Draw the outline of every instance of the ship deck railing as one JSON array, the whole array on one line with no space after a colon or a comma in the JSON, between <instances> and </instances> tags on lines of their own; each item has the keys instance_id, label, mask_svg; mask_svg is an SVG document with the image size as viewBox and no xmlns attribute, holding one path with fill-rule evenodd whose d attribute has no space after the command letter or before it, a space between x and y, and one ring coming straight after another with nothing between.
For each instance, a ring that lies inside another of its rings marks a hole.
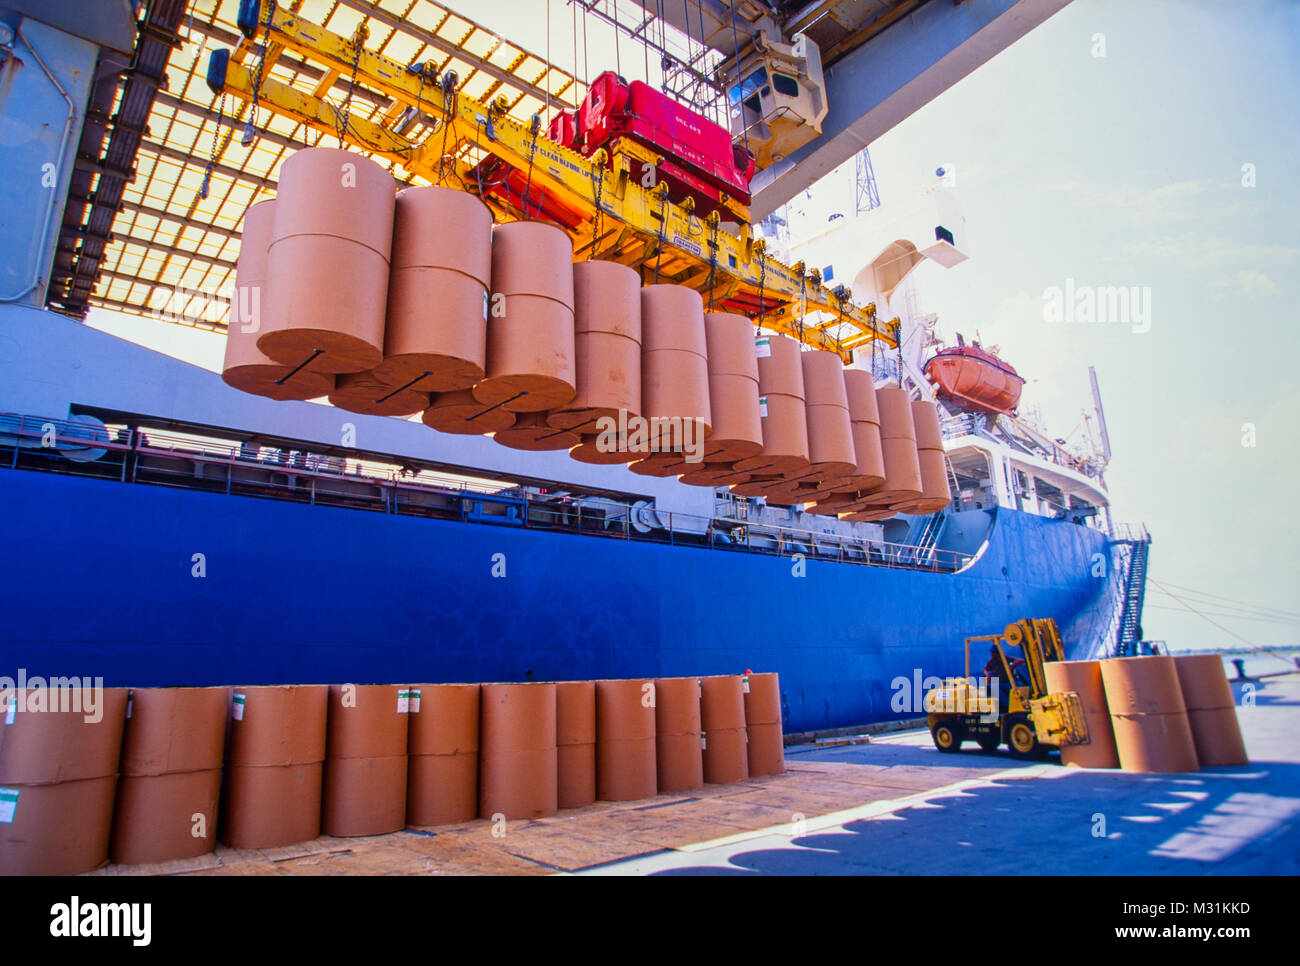
<instances>
[{"instance_id":1,"label":"ship deck railing","mask_svg":"<svg viewBox=\"0 0 1300 966\"><path fill-rule=\"evenodd\" d=\"M849 535L653 509L652 523L643 523L637 507L604 498L540 496L523 487L443 475L370 460L317 454L283 445L272 446L148 430L96 426L80 422L0 413L0 466L301 503L316 506L337 507L703 549L863 565L950 574L970 564L971 554L860 538Z\"/></svg>"}]
</instances>

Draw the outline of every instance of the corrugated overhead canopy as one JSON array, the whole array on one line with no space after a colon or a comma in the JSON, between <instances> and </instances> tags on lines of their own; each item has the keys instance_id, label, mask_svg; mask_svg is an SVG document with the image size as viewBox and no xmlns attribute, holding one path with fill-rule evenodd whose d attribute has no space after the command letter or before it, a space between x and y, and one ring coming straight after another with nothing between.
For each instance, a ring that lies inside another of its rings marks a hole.
<instances>
[{"instance_id":1,"label":"corrugated overhead canopy","mask_svg":"<svg viewBox=\"0 0 1300 966\"><path fill-rule=\"evenodd\" d=\"M75 271L97 279L88 304L138 314L165 314L170 320L212 329L224 329L226 310L221 297L231 291L243 212L255 199L274 192L280 163L294 148L331 141L283 117L231 99L216 104L204 79L210 53L221 47L255 71L260 63L269 77L330 100L389 128L402 121L402 107L342 75L321 70L274 48L265 60L261 32L250 44L236 28L239 0L194 0L176 30L181 44L173 50L140 140L133 179L124 185L107 244L87 247L84 227L75 252L68 253ZM455 71L464 91L484 101L504 97L512 117L526 118L545 109L548 93L552 106L576 106L586 89L568 73L442 5L426 0L305 0L300 14L336 32L351 35L360 28L368 32L366 48L409 64L432 63L440 72ZM84 303L51 290L50 304L63 311L84 314ZM119 90L112 112L114 126L124 126L123 97ZM103 145L94 144L88 167L103 159ZM88 200L106 186L101 172ZM409 137L428 134L416 119ZM243 144L251 116L255 128L250 143ZM411 180L398 165L394 176Z\"/></svg>"}]
</instances>

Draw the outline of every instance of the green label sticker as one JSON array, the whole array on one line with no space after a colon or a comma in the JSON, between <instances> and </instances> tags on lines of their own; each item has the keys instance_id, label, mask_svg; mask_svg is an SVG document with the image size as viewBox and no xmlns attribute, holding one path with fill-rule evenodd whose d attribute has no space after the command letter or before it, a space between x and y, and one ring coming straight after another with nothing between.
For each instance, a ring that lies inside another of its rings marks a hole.
<instances>
[{"instance_id":1,"label":"green label sticker","mask_svg":"<svg viewBox=\"0 0 1300 966\"><path fill-rule=\"evenodd\" d=\"M9 824L13 822L21 789L0 787L0 824Z\"/></svg>"},{"instance_id":2,"label":"green label sticker","mask_svg":"<svg viewBox=\"0 0 1300 966\"><path fill-rule=\"evenodd\" d=\"M242 721L244 716L245 702L246 698L244 694L237 692L233 694L232 715L233 719L237 721Z\"/></svg>"}]
</instances>

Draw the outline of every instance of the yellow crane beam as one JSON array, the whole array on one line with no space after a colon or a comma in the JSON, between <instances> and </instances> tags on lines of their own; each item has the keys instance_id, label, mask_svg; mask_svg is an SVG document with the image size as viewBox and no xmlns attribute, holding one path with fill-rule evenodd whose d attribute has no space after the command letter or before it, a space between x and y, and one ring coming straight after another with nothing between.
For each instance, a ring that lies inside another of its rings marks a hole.
<instances>
[{"instance_id":1,"label":"yellow crane beam","mask_svg":"<svg viewBox=\"0 0 1300 966\"><path fill-rule=\"evenodd\" d=\"M790 335L816 347L835 351L849 361L852 350L876 340L888 346L897 346L899 323L877 319L875 305L855 306L842 291L826 289L817 272L805 273L803 264L791 267L765 254L763 240L754 238L748 224L740 224L736 235L722 229L716 212L702 220L687 206L668 202L663 184L647 189L630 173L627 154L615 150L615 169L609 171L603 151L589 159L544 137L539 116L524 122L510 116L502 99L487 105L453 88L445 90L406 65L366 49L366 30L346 38L278 6L258 23L269 50L290 51L351 82L360 83L436 121L435 129L418 144L374 121L343 110L323 98L320 86L310 93L273 79L265 69L255 90L256 72L228 57L213 62L208 79L213 88L269 110L392 161L417 178L440 184L452 176L464 190L475 190L472 168L478 157L463 160L465 154L491 155L526 173L530 184L581 218L574 230L575 257L606 257L649 270L654 265L659 278L699 289L708 304L739 296L763 306L762 313L748 312L758 326ZM804 323L805 315L819 310L834 315L832 322ZM516 217L506 205L485 197L505 219ZM826 330L842 321L851 330L837 339Z\"/></svg>"}]
</instances>

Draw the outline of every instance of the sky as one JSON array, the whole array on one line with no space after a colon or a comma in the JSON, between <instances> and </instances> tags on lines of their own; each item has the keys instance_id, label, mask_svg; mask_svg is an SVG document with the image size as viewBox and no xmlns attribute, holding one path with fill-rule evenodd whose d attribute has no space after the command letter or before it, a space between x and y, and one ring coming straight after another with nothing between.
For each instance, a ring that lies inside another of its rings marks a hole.
<instances>
[{"instance_id":1,"label":"sky","mask_svg":"<svg viewBox=\"0 0 1300 966\"><path fill-rule=\"evenodd\" d=\"M944 164L966 213L971 260L949 270L926 264L915 275L921 309L937 313L944 331L978 332L1026 377L1025 404L1039 407L1054 436L1068 435L1090 402L1087 366L1096 366L1114 451L1107 476L1115 521L1146 524L1153 536L1144 633L1176 649L1300 644L1300 603L1295 603L1300 523L1290 504L1300 480L1296 443L1300 421L1300 337L1292 318L1300 296L1300 169L1300 4L1278 0L1077 0L879 139L870 148L883 206L913 201ZM1046 320L1044 291L1067 287L1130 287L1150 300L1149 325ZM220 336L96 311L91 323L214 369L220 365ZM538 52L544 52L546 5L484 1L470 16ZM572 64L570 9L552 0L552 57L563 66ZM593 75L605 34L589 27ZM844 190L842 178L823 190Z\"/></svg>"}]
</instances>

